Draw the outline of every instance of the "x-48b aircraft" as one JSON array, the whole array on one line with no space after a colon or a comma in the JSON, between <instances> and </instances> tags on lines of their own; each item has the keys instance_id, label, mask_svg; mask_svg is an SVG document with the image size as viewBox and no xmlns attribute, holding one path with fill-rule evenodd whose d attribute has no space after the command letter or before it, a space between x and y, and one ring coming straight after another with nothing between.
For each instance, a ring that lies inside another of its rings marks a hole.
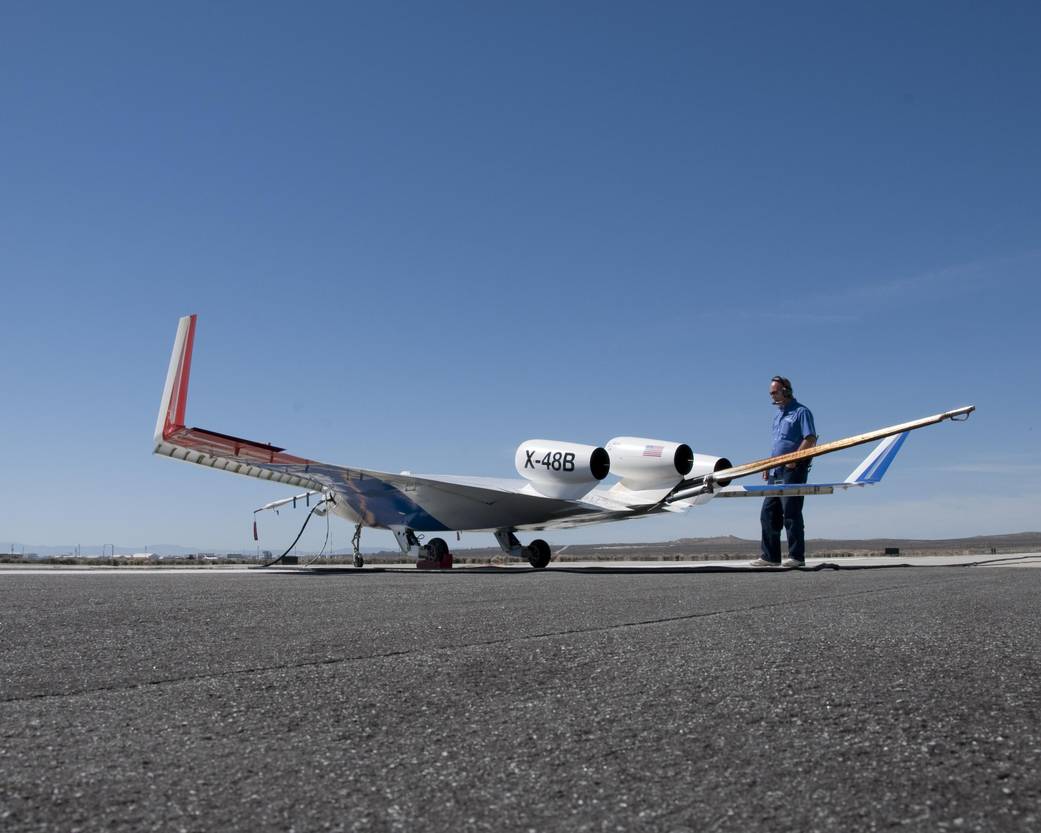
<instances>
[{"instance_id":1,"label":"x-48b aircraft","mask_svg":"<svg viewBox=\"0 0 1041 833\"><path fill-rule=\"evenodd\" d=\"M362 526L391 530L403 553L418 559L451 564L445 539L436 536L423 545L420 534L456 531L491 531L506 555L528 560L533 567L544 568L551 559L550 545L538 538L523 546L516 533L577 526L682 511L720 497L747 497L816 495L879 483L910 431L947 420L964 420L975 408L971 405L798 451L735 466L724 457L694 452L688 444L637 437L617 437L600 446L536 439L521 442L515 453L515 468L523 479L395 474L325 463L288 454L281 448L187 425L184 418L197 316L189 314L179 321L154 437L154 454L303 489L305 493L273 502L260 509L271 509L304 499L355 524L355 567L363 564L358 545ZM781 485L740 485L733 481L773 468L881 439L858 467L842 482ZM620 478L610 486L601 483L610 474Z\"/></svg>"}]
</instances>

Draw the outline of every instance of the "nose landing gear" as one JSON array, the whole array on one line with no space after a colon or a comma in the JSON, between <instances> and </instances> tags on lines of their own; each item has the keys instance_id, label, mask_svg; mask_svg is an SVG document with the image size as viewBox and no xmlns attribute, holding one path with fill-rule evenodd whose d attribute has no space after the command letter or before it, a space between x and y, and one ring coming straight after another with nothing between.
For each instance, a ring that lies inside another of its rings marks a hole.
<instances>
[{"instance_id":1,"label":"nose landing gear","mask_svg":"<svg viewBox=\"0 0 1041 833\"><path fill-rule=\"evenodd\" d=\"M358 523L355 527L354 535L352 539L353 553L353 563L355 568L362 568L364 565L364 560L361 554L360 547L360 541L362 528L362 524Z\"/></svg>"}]
</instances>

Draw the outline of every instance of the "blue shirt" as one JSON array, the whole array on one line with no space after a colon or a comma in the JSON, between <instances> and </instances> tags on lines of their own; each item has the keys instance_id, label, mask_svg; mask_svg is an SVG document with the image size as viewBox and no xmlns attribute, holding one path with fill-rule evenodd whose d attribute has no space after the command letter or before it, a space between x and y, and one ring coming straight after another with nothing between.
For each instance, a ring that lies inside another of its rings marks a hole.
<instances>
[{"instance_id":1,"label":"blue shirt","mask_svg":"<svg viewBox=\"0 0 1041 833\"><path fill-rule=\"evenodd\" d=\"M812 414L809 409L793 399L783 409L779 409L773 420L771 457L795 451L804 439L809 436L816 436L816 432Z\"/></svg>"}]
</instances>

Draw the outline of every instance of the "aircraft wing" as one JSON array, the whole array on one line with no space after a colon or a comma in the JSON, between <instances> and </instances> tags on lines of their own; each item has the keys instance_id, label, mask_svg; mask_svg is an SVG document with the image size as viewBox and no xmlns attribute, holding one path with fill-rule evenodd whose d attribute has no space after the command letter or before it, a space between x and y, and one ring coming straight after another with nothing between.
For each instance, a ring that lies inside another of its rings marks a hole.
<instances>
[{"instance_id":1,"label":"aircraft wing","mask_svg":"<svg viewBox=\"0 0 1041 833\"><path fill-rule=\"evenodd\" d=\"M910 432L905 432L885 438L878 445L844 481L827 483L783 484L769 484L729 485L717 491L715 497L782 497L830 494L837 490L844 491L850 488L867 486L880 482Z\"/></svg>"},{"instance_id":2,"label":"aircraft wing","mask_svg":"<svg viewBox=\"0 0 1041 833\"><path fill-rule=\"evenodd\" d=\"M674 488L664 500L666 505L710 493L720 495L732 480L780 467L793 462L798 462L877 440L899 435L947 420L958 421L966 419L975 410L975 406L969 405L931 416L822 444L806 449L755 461L717 471L710 474L684 480ZM733 497L745 493L738 490L730 493ZM826 492L811 492L805 494L817 494ZM746 492L754 487L745 486ZM849 488L842 484L840 488Z\"/></svg>"},{"instance_id":3,"label":"aircraft wing","mask_svg":"<svg viewBox=\"0 0 1041 833\"><path fill-rule=\"evenodd\" d=\"M512 526L519 529L569 525L568 521L580 517L605 520L630 514L624 506L601 506L522 493L526 482L479 478L418 476L407 473L396 474L320 462L287 453L284 448L202 428L185 426L188 389L197 316L191 315L180 319L154 435L154 453L174 459L319 493L333 492L343 514L368 526L387 527L398 524L420 530L489 529Z\"/></svg>"}]
</instances>

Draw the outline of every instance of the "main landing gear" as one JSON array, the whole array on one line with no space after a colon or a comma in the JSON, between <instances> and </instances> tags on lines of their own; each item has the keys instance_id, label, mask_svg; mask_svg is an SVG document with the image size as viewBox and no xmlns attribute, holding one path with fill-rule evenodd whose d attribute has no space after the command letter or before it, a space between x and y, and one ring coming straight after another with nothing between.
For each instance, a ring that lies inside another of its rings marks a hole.
<instances>
[{"instance_id":1,"label":"main landing gear","mask_svg":"<svg viewBox=\"0 0 1041 833\"><path fill-rule=\"evenodd\" d=\"M436 537L423 544L413 529L406 527L397 527L391 529L403 554L417 559L417 567L421 569L450 569L453 565L453 556L444 538ZM528 561L533 568L542 569L548 566L552 557L551 548L544 539L536 539L524 547L511 529L499 529L494 534L500 547L505 554L513 558L521 558ZM357 546L357 541L361 528L357 528L355 538L355 566L361 566L361 556Z\"/></svg>"},{"instance_id":2,"label":"main landing gear","mask_svg":"<svg viewBox=\"0 0 1041 833\"><path fill-rule=\"evenodd\" d=\"M522 549L522 556L527 549L527 558L532 567L538 569L545 568L549 563L551 559L551 550L547 542L542 539L535 539L530 543L528 547Z\"/></svg>"},{"instance_id":3,"label":"main landing gear","mask_svg":"<svg viewBox=\"0 0 1041 833\"><path fill-rule=\"evenodd\" d=\"M400 527L391 530L395 537L402 552L406 555L417 558L417 569L450 569L453 565L453 557L445 540L438 537L432 539L424 546L412 528Z\"/></svg>"},{"instance_id":4,"label":"main landing gear","mask_svg":"<svg viewBox=\"0 0 1041 833\"><path fill-rule=\"evenodd\" d=\"M427 558L420 558L417 562L417 568L422 569L450 569L453 565L453 556L449 550L447 542L443 538L435 537L426 545Z\"/></svg>"},{"instance_id":5,"label":"main landing gear","mask_svg":"<svg viewBox=\"0 0 1041 833\"><path fill-rule=\"evenodd\" d=\"M551 550L547 542L542 539L535 539L527 546L522 546L513 531L509 529L504 529L495 531L495 536L500 547L505 554L512 557L526 559L534 569L543 569L548 565L551 559Z\"/></svg>"}]
</instances>

